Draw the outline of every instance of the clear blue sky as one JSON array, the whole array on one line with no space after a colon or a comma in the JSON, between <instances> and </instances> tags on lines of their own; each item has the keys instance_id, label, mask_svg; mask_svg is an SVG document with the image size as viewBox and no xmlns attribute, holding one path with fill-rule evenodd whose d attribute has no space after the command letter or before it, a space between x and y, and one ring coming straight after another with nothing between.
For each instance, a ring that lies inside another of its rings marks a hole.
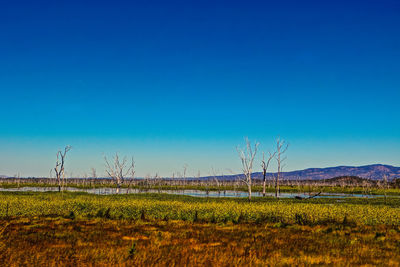
<instances>
[{"instance_id":1,"label":"clear blue sky","mask_svg":"<svg viewBox=\"0 0 400 267\"><path fill-rule=\"evenodd\" d=\"M222 172L241 171L235 148L246 136L261 143L260 150L271 150L277 134L290 142L288 153L287 170L340 165L361 165L373 163L400 165L400 1L34 1L4 1L0 5L0 174L12 175L19 172L24 176L47 176L54 163L56 150L67 144L74 146L67 161L67 170L77 177L95 166L103 174L103 154L110 155L115 152L136 157L138 176L158 173L165 176L181 170L187 163L189 176L198 171L207 176L212 167Z\"/></svg>"}]
</instances>

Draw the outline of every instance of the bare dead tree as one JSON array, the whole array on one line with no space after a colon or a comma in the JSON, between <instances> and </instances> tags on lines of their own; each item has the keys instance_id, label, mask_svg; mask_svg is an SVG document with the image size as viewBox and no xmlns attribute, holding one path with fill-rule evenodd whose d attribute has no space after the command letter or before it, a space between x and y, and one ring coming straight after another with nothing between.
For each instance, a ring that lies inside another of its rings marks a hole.
<instances>
[{"instance_id":1,"label":"bare dead tree","mask_svg":"<svg viewBox=\"0 0 400 267\"><path fill-rule=\"evenodd\" d=\"M244 175L244 179L242 181L247 185L248 189L248 196L249 202L251 201L252 177L253 162L256 155L259 143L256 142L254 145L254 148L252 148L251 143L247 137L245 139L246 144L246 148L242 149L238 147L236 148L242 163L242 170Z\"/></svg>"},{"instance_id":2,"label":"bare dead tree","mask_svg":"<svg viewBox=\"0 0 400 267\"><path fill-rule=\"evenodd\" d=\"M387 197L388 181L387 176L385 173L383 177L384 183L384 203L387 204Z\"/></svg>"},{"instance_id":3,"label":"bare dead tree","mask_svg":"<svg viewBox=\"0 0 400 267\"><path fill-rule=\"evenodd\" d=\"M132 157L131 163L129 166L128 163L127 157L124 157L121 161L117 152L113 158L113 165L112 163L111 165L106 156L104 156L107 175L113 180L117 187L117 193L121 192L120 191L121 185L123 184L125 177L126 176L135 168L135 164L133 159Z\"/></svg>"},{"instance_id":4,"label":"bare dead tree","mask_svg":"<svg viewBox=\"0 0 400 267\"><path fill-rule=\"evenodd\" d=\"M97 177L97 173L96 169L92 167L91 169L90 180L90 184L94 189L95 187Z\"/></svg>"},{"instance_id":5,"label":"bare dead tree","mask_svg":"<svg viewBox=\"0 0 400 267\"><path fill-rule=\"evenodd\" d=\"M266 162L265 159L265 154L263 151L263 157L261 166L263 170L263 197L267 196L266 195L266 177L268 168L271 160L275 157L276 151L273 153L269 152L268 160Z\"/></svg>"},{"instance_id":6,"label":"bare dead tree","mask_svg":"<svg viewBox=\"0 0 400 267\"><path fill-rule=\"evenodd\" d=\"M17 178L17 185L19 189L20 186L20 179L21 181L20 173L18 172L19 173L14 176Z\"/></svg>"},{"instance_id":7,"label":"bare dead tree","mask_svg":"<svg viewBox=\"0 0 400 267\"><path fill-rule=\"evenodd\" d=\"M97 177L97 173L96 169L92 167L91 170L91 178L96 179Z\"/></svg>"},{"instance_id":8,"label":"bare dead tree","mask_svg":"<svg viewBox=\"0 0 400 267\"><path fill-rule=\"evenodd\" d=\"M284 164L285 159L286 161L286 157L283 157L284 153L287 151L289 144L286 143L286 141L280 139L280 137L278 137L276 143L277 141L276 153L275 158L277 162L277 173L275 177L275 197L278 198L280 193L280 189L279 185L281 177L282 176L281 173L285 165Z\"/></svg>"},{"instance_id":9,"label":"bare dead tree","mask_svg":"<svg viewBox=\"0 0 400 267\"><path fill-rule=\"evenodd\" d=\"M211 173L214 180L218 189L218 190L219 195L221 191L220 188L220 182L218 178L217 171L213 168L212 167Z\"/></svg>"},{"instance_id":10,"label":"bare dead tree","mask_svg":"<svg viewBox=\"0 0 400 267\"><path fill-rule=\"evenodd\" d=\"M54 169L55 172L58 185L58 191L61 192L62 180L63 179L64 181L65 177L65 160L67 152L71 150L72 147L68 145L64 149L64 151L59 150L56 155L57 155L56 165Z\"/></svg>"},{"instance_id":11,"label":"bare dead tree","mask_svg":"<svg viewBox=\"0 0 400 267\"><path fill-rule=\"evenodd\" d=\"M186 164L184 164L183 169L183 184L186 185L186 174L188 165Z\"/></svg>"},{"instance_id":12,"label":"bare dead tree","mask_svg":"<svg viewBox=\"0 0 400 267\"><path fill-rule=\"evenodd\" d=\"M301 189L300 178L299 176L296 176L296 181L297 189L298 193L301 193Z\"/></svg>"},{"instance_id":13,"label":"bare dead tree","mask_svg":"<svg viewBox=\"0 0 400 267\"><path fill-rule=\"evenodd\" d=\"M131 188L132 184L132 182L133 182L135 178L134 178L136 173L135 170L135 163L132 158L130 173L130 177L128 185L127 194L130 193Z\"/></svg>"}]
</instances>

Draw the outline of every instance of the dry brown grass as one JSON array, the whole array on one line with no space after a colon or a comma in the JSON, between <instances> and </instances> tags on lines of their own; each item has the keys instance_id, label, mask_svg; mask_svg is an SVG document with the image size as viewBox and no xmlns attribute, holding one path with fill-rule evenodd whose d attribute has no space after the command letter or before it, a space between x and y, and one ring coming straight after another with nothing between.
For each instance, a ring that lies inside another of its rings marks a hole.
<instances>
[{"instance_id":1,"label":"dry brown grass","mask_svg":"<svg viewBox=\"0 0 400 267\"><path fill-rule=\"evenodd\" d=\"M319 226L308 226L273 224L227 224L195 223L180 221L134 221L98 219L90 220L74 220L62 218L14 218L0 221L0 263L5 266L149 266L242 266L246 265L257 266L275 265L279 266L340 265L348 266L361 265L376 265L397 266L400 261L400 229L395 226L345 226L341 225Z\"/></svg>"}]
</instances>

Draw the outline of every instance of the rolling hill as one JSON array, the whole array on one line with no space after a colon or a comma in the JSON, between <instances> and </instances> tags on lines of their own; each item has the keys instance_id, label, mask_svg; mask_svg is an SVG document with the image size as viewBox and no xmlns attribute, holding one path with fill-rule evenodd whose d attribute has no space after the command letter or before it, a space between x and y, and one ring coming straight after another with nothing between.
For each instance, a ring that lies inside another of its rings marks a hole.
<instances>
[{"instance_id":1,"label":"rolling hill","mask_svg":"<svg viewBox=\"0 0 400 267\"><path fill-rule=\"evenodd\" d=\"M382 179L386 174L389 180L396 178L400 178L400 167L397 167L389 165L377 164L372 165L360 166L357 167L353 166L342 166L323 168L312 168L287 172L283 172L283 179L294 180L299 179L303 180L307 179L314 180L328 179L341 176L355 176L374 180L378 180ZM232 179L242 175L230 175L228 176L219 176L218 179ZM252 174L254 179L262 179L263 176L261 172L256 172ZM267 173L268 179L271 179L275 173ZM209 179L214 177L204 177Z\"/></svg>"}]
</instances>

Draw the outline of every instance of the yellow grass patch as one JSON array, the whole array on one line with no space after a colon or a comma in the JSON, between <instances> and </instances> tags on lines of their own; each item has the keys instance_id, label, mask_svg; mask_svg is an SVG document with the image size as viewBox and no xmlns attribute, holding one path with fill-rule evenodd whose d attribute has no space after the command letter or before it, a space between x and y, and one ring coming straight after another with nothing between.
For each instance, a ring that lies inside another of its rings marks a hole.
<instances>
[{"instance_id":1,"label":"yellow grass patch","mask_svg":"<svg viewBox=\"0 0 400 267\"><path fill-rule=\"evenodd\" d=\"M149 240L149 237L141 235L139 236L123 236L122 239L125 240L134 240L132 241L141 240Z\"/></svg>"}]
</instances>

